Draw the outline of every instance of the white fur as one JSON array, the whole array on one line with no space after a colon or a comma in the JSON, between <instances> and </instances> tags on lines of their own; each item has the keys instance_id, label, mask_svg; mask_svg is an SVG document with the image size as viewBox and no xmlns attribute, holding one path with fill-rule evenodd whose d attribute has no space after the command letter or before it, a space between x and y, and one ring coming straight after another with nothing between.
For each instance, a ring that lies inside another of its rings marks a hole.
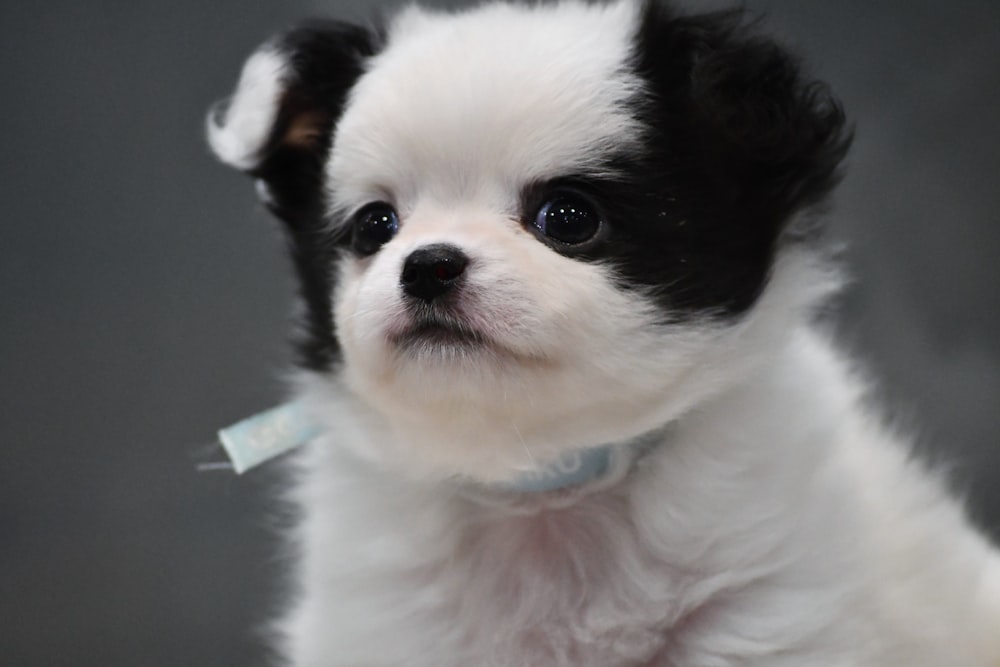
<instances>
[{"instance_id":1,"label":"white fur","mask_svg":"<svg viewBox=\"0 0 1000 667\"><path fill-rule=\"evenodd\" d=\"M813 307L836 287L836 279L816 257L791 249L780 254L765 292L747 316L733 325L712 321L664 327L644 294L615 287L610 267L563 257L538 241L517 218L518 192L525 183L595 166L592 157L642 140L623 104L641 87L625 67L636 14L632 2L602 6L566 2L542 7L488 6L453 17L408 10L392 25L388 46L356 84L337 128L327 171L335 210L350 212L372 200L390 201L400 212L401 232L371 258L342 258L334 316L346 363L340 374L302 376L298 393L328 432L299 458L295 500L304 512L297 534L301 557L296 600L281 626L284 652L295 667L565 667L1000 666L1000 563L933 476L909 458L907 446L869 408L865 385L811 323ZM462 317L492 342L480 349L440 348L402 352L386 341L409 320L397 286L403 261L414 248L439 241L457 245L471 258L459 302ZM669 423L663 442L613 484L525 497L490 490L490 484L571 448L625 440ZM277 99L275 88L256 75L267 69L279 89L282 65L265 59L244 74L226 130L212 140L223 159L240 166L259 149L270 117L257 102Z\"/></svg>"}]
</instances>

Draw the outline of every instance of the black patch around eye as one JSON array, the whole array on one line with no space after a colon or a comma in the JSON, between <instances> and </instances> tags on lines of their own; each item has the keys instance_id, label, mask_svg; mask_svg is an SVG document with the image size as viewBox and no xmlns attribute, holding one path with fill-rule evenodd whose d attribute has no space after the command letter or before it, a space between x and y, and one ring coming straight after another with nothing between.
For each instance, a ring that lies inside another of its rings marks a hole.
<instances>
[{"instance_id":1,"label":"black patch around eye","mask_svg":"<svg viewBox=\"0 0 1000 667\"><path fill-rule=\"evenodd\" d=\"M664 311L666 320L682 320L692 316L735 316L745 311L753 304L766 282L773 255L777 231L757 224L749 211L744 218L735 213L733 217L711 215L711 206L685 187L675 184L659 190L650 188L638 174L646 172L645 168L635 167L634 176L603 182L610 233L594 257L614 265L623 287L643 287L654 296Z\"/></svg>"},{"instance_id":2,"label":"black patch around eye","mask_svg":"<svg viewBox=\"0 0 1000 667\"><path fill-rule=\"evenodd\" d=\"M559 192L572 182L574 191L587 192L587 199L600 213L600 232L577 246L546 240L556 251L582 261L603 263L614 268L622 289L640 288L653 296L664 312L664 321L682 321L691 317L739 315L751 306L765 284L773 254L777 225L770 228L753 220L754 211L747 211L747 217L714 215L713 200L667 172L649 156L622 156L607 166L619 175L598 177L576 176L558 179L554 184L532 184L524 192L522 205L530 222L532 210L544 211L537 202L556 201L546 192Z\"/></svg>"}]
</instances>

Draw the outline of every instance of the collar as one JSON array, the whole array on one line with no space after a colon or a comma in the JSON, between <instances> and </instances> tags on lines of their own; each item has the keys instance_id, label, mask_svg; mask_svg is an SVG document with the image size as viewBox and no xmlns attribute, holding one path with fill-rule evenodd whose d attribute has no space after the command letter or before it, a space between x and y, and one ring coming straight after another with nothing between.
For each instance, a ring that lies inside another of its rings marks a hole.
<instances>
[{"instance_id":1,"label":"collar","mask_svg":"<svg viewBox=\"0 0 1000 667\"><path fill-rule=\"evenodd\" d=\"M631 467L633 462L663 438L663 429L659 428L628 441L566 452L556 459L541 464L533 469L519 472L510 480L493 483L492 487L501 491L526 494L546 493L621 478ZM235 473L240 474L314 439L322 432L320 427L299 403L290 402L259 413L220 430L218 437L232 463Z\"/></svg>"},{"instance_id":2,"label":"collar","mask_svg":"<svg viewBox=\"0 0 1000 667\"><path fill-rule=\"evenodd\" d=\"M539 465L532 470L520 472L510 480L496 483L492 487L502 491L528 494L543 493L581 487L585 485L612 482L621 478L630 470L634 461L663 438L660 429L627 441L568 451L555 459Z\"/></svg>"}]
</instances>

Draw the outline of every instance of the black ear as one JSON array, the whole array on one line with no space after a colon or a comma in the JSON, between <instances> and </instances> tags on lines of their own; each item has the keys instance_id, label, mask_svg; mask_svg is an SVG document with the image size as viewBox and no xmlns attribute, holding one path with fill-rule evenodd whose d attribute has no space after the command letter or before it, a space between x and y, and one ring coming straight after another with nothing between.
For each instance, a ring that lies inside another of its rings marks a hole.
<instances>
[{"instance_id":1,"label":"black ear","mask_svg":"<svg viewBox=\"0 0 1000 667\"><path fill-rule=\"evenodd\" d=\"M323 223L325 204L323 171L331 146L333 131L351 88L363 71L365 60L375 52L378 39L368 30L344 23L319 21L305 24L263 45L246 61L235 94L211 110L208 120L208 138L213 151L222 161L255 177L258 192L265 205L285 223L292 257L299 280L299 292L305 307L296 343L299 366L319 371L328 369L340 353L332 321L332 293L336 247L343 239L332 237Z\"/></svg>"},{"instance_id":2,"label":"black ear","mask_svg":"<svg viewBox=\"0 0 1000 667\"><path fill-rule=\"evenodd\" d=\"M676 145L669 147L683 155L689 166L678 168L700 184L701 195L714 202L714 213L754 219L759 225L774 226L779 233L796 212L822 201L840 179L839 166L849 147L851 138L842 108L823 84L804 77L798 60L775 42L757 35L741 9L696 16L675 16L655 2L649 2L640 33L639 68L651 82L661 116L671 119Z\"/></svg>"},{"instance_id":3,"label":"black ear","mask_svg":"<svg viewBox=\"0 0 1000 667\"><path fill-rule=\"evenodd\" d=\"M211 147L222 161L256 177L260 196L269 209L293 228L302 228L321 215L323 206L322 169L329 151L334 125L342 110L349 90L362 73L365 59L375 53L377 40L373 33L361 27L334 21L314 21L302 25L264 44L247 60L235 93L212 109L208 118L208 136Z\"/></svg>"}]
</instances>

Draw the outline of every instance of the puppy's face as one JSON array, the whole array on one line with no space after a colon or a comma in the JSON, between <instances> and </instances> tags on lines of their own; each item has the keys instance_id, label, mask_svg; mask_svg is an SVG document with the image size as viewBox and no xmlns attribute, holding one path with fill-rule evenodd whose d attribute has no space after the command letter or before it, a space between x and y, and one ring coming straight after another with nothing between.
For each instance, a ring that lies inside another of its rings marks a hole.
<instances>
[{"instance_id":1,"label":"puppy's face","mask_svg":"<svg viewBox=\"0 0 1000 667\"><path fill-rule=\"evenodd\" d=\"M210 140L220 157L256 176L265 203L287 223L307 309L303 366L343 383L407 445L391 454L433 470L499 478L539 457L637 435L669 420L732 381L781 319L781 307L762 305L792 217L827 194L845 147L840 111L820 90L801 81L793 62L773 45L739 34L739 16L678 17L659 7L623 2L605 6L566 3L540 7L493 5L455 16L407 10L379 38L341 24L313 24L266 45L251 58L229 107L211 117Z\"/></svg>"}]
</instances>

